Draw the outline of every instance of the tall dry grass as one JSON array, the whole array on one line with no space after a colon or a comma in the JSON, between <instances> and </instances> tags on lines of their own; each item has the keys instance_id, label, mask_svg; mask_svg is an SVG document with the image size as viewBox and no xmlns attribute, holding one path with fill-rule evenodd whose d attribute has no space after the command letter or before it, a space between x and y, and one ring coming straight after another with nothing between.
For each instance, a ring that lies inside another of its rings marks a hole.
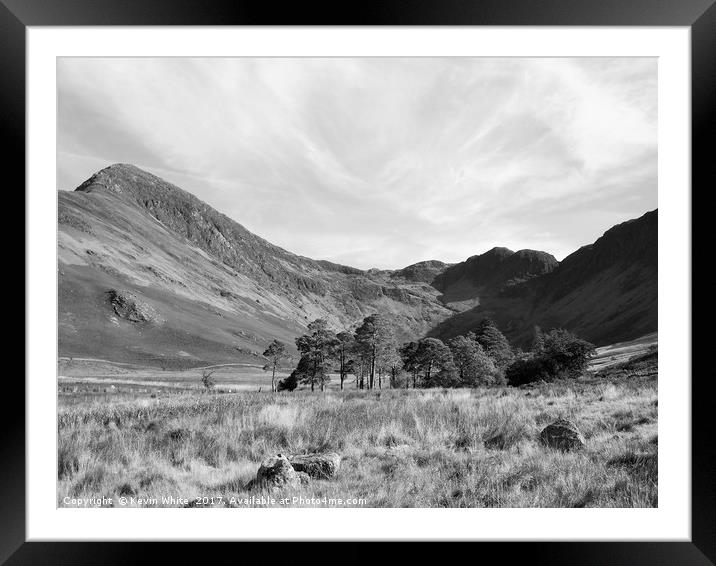
<instances>
[{"instance_id":1,"label":"tall dry grass","mask_svg":"<svg viewBox=\"0 0 716 566\"><path fill-rule=\"evenodd\" d=\"M254 477L260 461L269 454L337 451L344 459L337 477L329 481L316 481L299 492L306 498L363 498L369 507L652 507L657 505L657 388L655 379L632 383L552 384L523 389L338 391L323 394L306 392L176 396L166 399L148 399L112 404L76 406L61 410L58 419L58 505L63 506L65 497L134 496L142 498L222 496L221 506L231 498L256 495L243 487ZM586 449L566 454L542 446L537 439L542 428L560 416L576 421L587 441Z\"/></svg>"}]
</instances>

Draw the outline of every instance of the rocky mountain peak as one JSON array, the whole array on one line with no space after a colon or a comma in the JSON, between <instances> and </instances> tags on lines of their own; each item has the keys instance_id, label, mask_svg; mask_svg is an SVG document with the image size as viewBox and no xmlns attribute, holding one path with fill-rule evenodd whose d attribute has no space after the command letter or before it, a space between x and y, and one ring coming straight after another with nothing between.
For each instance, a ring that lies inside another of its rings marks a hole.
<instances>
[{"instance_id":1,"label":"rocky mountain peak","mask_svg":"<svg viewBox=\"0 0 716 566\"><path fill-rule=\"evenodd\" d=\"M559 262L550 254L546 252L526 249L515 252L504 247L495 247L484 253L479 255L472 256L465 261L448 268L435 280L434 285L444 292L457 285L471 285L477 287L486 287L498 290L505 285L521 281L549 273L559 266Z\"/></svg>"}]
</instances>

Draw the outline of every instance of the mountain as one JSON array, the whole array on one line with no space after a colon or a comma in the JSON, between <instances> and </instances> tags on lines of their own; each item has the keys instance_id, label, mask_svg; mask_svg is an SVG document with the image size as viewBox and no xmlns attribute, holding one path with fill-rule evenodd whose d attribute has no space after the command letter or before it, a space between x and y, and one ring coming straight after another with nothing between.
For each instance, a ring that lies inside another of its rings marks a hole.
<instances>
[{"instance_id":1,"label":"mountain","mask_svg":"<svg viewBox=\"0 0 716 566\"><path fill-rule=\"evenodd\" d=\"M465 261L447 268L436 277L431 284L443 293L442 300L447 303L456 303L478 299L481 296L498 294L507 288L551 272L559 266L559 262L551 255L545 252L525 249L515 252L503 247L495 247L487 252L469 258Z\"/></svg>"},{"instance_id":2,"label":"mountain","mask_svg":"<svg viewBox=\"0 0 716 566\"><path fill-rule=\"evenodd\" d=\"M189 193L132 165L116 164L98 172L72 192L58 192L59 355L94 358L176 367L188 367L211 363L246 362L259 363L267 343L276 338L290 345L313 318L324 317L336 328L349 328L369 314L379 312L392 316L401 341L429 334L445 338L472 329L484 316L491 315L514 341L527 342L533 324L567 326L600 343L631 338L656 330L656 211L607 231L603 237L559 262L546 252L497 248L452 265L435 260L422 262L397 270L363 270L300 256L276 246L254 234Z\"/></svg>"},{"instance_id":3,"label":"mountain","mask_svg":"<svg viewBox=\"0 0 716 566\"><path fill-rule=\"evenodd\" d=\"M435 284L443 293L441 300L448 306L473 301L477 304L442 322L431 333L444 339L473 329L484 316L491 316L512 340L521 345L528 345L532 339L534 326L567 328L598 345L603 345L635 338L657 330L657 285L658 215L655 209L639 218L614 226L592 244L582 247L559 263L547 254L525 250L522 258L514 259L518 254L499 248L450 268L437 278ZM513 272L504 267L512 264ZM488 263L490 268L477 267Z\"/></svg>"},{"instance_id":4,"label":"mountain","mask_svg":"<svg viewBox=\"0 0 716 566\"><path fill-rule=\"evenodd\" d=\"M402 339L421 335L452 313L436 299L440 293L427 283L391 276L392 272L370 272L295 255L262 239L187 192L132 165L117 164L98 172L72 192L58 192L59 346L61 356L86 357L167 365L254 361L272 338L291 344L313 318L326 317L334 326L347 327L378 310L393 316ZM133 311L157 312L147 319Z\"/></svg>"},{"instance_id":5,"label":"mountain","mask_svg":"<svg viewBox=\"0 0 716 566\"><path fill-rule=\"evenodd\" d=\"M547 326L563 325L601 345L631 339L657 330L658 315L658 214L656 209L636 219L614 226L592 244L581 248L563 260L558 269L538 281L535 291L534 309L531 315L532 321Z\"/></svg>"}]
</instances>

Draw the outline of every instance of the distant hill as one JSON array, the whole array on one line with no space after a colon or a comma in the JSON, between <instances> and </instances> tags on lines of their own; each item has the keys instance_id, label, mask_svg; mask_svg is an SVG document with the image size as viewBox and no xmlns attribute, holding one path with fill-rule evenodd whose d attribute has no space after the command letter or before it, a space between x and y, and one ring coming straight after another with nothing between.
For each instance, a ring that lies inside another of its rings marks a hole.
<instances>
[{"instance_id":1,"label":"distant hill","mask_svg":"<svg viewBox=\"0 0 716 566\"><path fill-rule=\"evenodd\" d=\"M410 281L419 282L423 282L432 284L450 265L436 260L430 260L417 263L395 271L391 274L391 278L402 278Z\"/></svg>"},{"instance_id":2,"label":"distant hill","mask_svg":"<svg viewBox=\"0 0 716 566\"><path fill-rule=\"evenodd\" d=\"M324 317L337 328L348 328L375 311L392 316L401 340L431 334L446 337L472 328L485 315L493 316L513 340L525 341L533 324L567 326L600 343L630 338L656 330L656 211L610 230L592 245L579 250L560 263L544 251L495 249L452 266L433 259L396 270L363 270L295 255L259 237L189 193L132 165L116 164L98 172L72 192L58 193L59 350L61 356L98 358L174 367L240 361L257 363L268 342L276 337L290 345L312 319Z\"/></svg>"}]
</instances>

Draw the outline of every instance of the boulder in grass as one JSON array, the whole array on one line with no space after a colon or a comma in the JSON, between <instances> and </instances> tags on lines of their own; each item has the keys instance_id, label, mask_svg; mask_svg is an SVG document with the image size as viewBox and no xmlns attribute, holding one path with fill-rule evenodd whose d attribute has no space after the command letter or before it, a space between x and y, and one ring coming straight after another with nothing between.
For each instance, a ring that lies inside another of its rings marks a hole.
<instances>
[{"instance_id":1,"label":"boulder in grass","mask_svg":"<svg viewBox=\"0 0 716 566\"><path fill-rule=\"evenodd\" d=\"M323 479L330 479L336 474L340 466L341 458L338 454L332 452L323 454L315 454L295 455L290 457L289 462L296 472L303 472L312 478Z\"/></svg>"},{"instance_id":2,"label":"boulder in grass","mask_svg":"<svg viewBox=\"0 0 716 566\"><path fill-rule=\"evenodd\" d=\"M263 460L259 468L255 479L250 483L248 487L255 487L271 489L294 488L299 487L302 483L301 479L287 458L281 454L269 457Z\"/></svg>"},{"instance_id":3,"label":"boulder in grass","mask_svg":"<svg viewBox=\"0 0 716 566\"><path fill-rule=\"evenodd\" d=\"M585 444L585 440L575 423L569 420L560 418L543 429L540 435L540 439L543 444L550 447L565 451L573 450L582 448Z\"/></svg>"}]
</instances>

